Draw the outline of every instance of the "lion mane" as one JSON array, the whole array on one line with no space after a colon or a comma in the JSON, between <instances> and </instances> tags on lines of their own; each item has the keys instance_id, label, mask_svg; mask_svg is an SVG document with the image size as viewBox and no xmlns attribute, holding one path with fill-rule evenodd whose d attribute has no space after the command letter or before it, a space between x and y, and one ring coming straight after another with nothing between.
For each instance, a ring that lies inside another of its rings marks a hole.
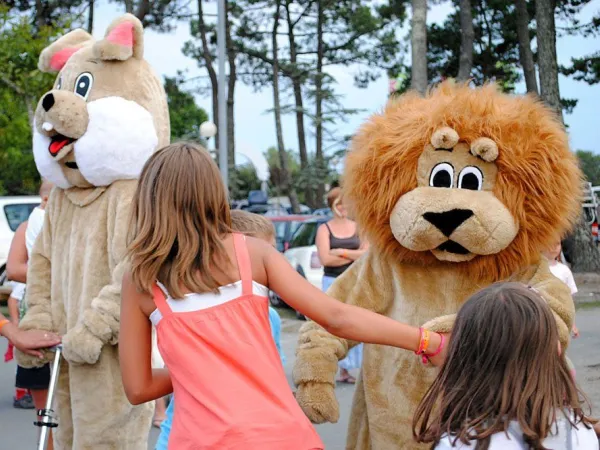
<instances>
[{"instance_id":1,"label":"lion mane","mask_svg":"<svg viewBox=\"0 0 600 450\"><path fill-rule=\"evenodd\" d=\"M398 262L427 265L454 264L438 260L430 251L413 251L401 245L395 237L390 226L390 218L399 198L416 188L418 162L433 133L443 127L454 128L462 142L468 145L478 138L486 137L498 144L498 155L495 163L498 169L497 178L492 192L510 212L519 228L516 236L506 248L495 254L478 256L470 261L456 265L476 279L506 279L518 269L539 262L540 252L571 230L581 213L582 177L575 155L570 151L566 131L556 114L533 95L513 96L501 93L495 85L489 84L476 89L447 80L429 91L425 97L410 93L389 101L383 112L374 115L358 130L347 156L343 185L353 216L372 244L383 254Z\"/></svg>"}]
</instances>

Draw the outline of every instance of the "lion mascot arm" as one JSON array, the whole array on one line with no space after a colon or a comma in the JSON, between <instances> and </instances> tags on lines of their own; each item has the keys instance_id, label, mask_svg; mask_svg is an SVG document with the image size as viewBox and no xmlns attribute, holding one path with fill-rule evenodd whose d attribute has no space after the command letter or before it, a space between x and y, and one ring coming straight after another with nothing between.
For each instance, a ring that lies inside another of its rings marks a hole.
<instances>
[{"instance_id":1,"label":"lion mascot arm","mask_svg":"<svg viewBox=\"0 0 600 450\"><path fill-rule=\"evenodd\" d=\"M301 328L293 373L294 382L298 387L296 399L312 423L337 422L339 415L339 408L334 391L338 362L345 357L349 349L358 343L336 337L314 322L310 321ZM388 310L393 301L392 278L390 266L384 263L370 250L366 255L357 261L342 275L338 278L328 291L327 294L345 303L361 307L379 313L383 313Z\"/></svg>"},{"instance_id":2,"label":"lion mascot arm","mask_svg":"<svg viewBox=\"0 0 600 450\"><path fill-rule=\"evenodd\" d=\"M562 348L566 348L570 340L570 331L573 325L575 313L575 307L571 293L567 285L552 275L549 269L548 263L546 259L542 258L533 276L521 281L536 290L549 305L556 320L560 341ZM423 327L439 333L450 333L457 314L453 314L436 318L423 325Z\"/></svg>"},{"instance_id":3,"label":"lion mascot arm","mask_svg":"<svg viewBox=\"0 0 600 450\"><path fill-rule=\"evenodd\" d=\"M52 240L51 217L55 204L53 192L50 196L46 210L43 226L34 244L28 264L27 286L25 300L27 307L27 312L19 323L19 328L26 330L41 330L54 331L51 309L51 256ZM42 359L15 350L15 354L18 365L25 368L40 367L53 360L53 354L44 350Z\"/></svg>"},{"instance_id":4,"label":"lion mascot arm","mask_svg":"<svg viewBox=\"0 0 600 450\"><path fill-rule=\"evenodd\" d=\"M109 262L112 275L111 282L103 287L96 298L92 300L87 310L80 316L79 323L63 337L64 355L67 361L77 364L93 364L97 362L104 345L115 345L118 340L120 317L121 283L127 263L126 258L126 239L128 228L129 215L135 184L127 182L116 182L118 188L112 187L112 198L108 205L110 209L107 226L107 243L109 251Z\"/></svg>"}]
</instances>

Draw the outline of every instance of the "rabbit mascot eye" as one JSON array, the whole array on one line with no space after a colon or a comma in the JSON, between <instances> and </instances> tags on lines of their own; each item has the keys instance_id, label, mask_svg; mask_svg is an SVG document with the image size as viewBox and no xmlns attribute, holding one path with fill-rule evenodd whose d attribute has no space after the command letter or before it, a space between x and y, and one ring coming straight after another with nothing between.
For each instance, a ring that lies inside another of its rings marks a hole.
<instances>
[{"instance_id":1,"label":"rabbit mascot eye","mask_svg":"<svg viewBox=\"0 0 600 450\"><path fill-rule=\"evenodd\" d=\"M579 218L581 175L574 155L569 150L567 134L552 112L531 96L505 96L492 84L476 89L446 81L422 98L412 92L390 102L382 113L372 116L358 131L347 157L343 189L353 215L371 243L368 253L335 281L328 293L343 302L356 305L409 324L444 333L450 332L457 309L477 290L510 277L536 288L554 310L562 344L565 349L574 317L574 305L568 288L552 275L541 253L568 231ZM412 415L436 375L436 370L408 351L382 346L365 346L361 378L354 398L347 448L357 450L386 450L430 448L413 442ZM312 321L302 327L294 371L298 401L309 418L316 423L338 421L339 410L333 389L338 360L345 356L349 347L356 343L332 336Z\"/></svg>"},{"instance_id":2,"label":"rabbit mascot eye","mask_svg":"<svg viewBox=\"0 0 600 450\"><path fill-rule=\"evenodd\" d=\"M142 25L134 16L127 14L111 23L103 40L96 41L84 30L75 30L58 39L42 52L38 64L42 71L58 73L54 87L40 99L35 115L33 152L40 175L55 185L48 202L43 226L29 260L30 281L26 295L28 310L21 324L21 328L50 330L63 336L63 355L66 361L61 370L58 383L57 412L60 424L54 431L55 448L59 450L95 448L145 450L153 409L151 405L132 406L125 396L119 371L118 348L121 282L125 268L126 238L131 202L142 167L155 150L169 143L170 130L166 96L160 81L143 57L144 42ZM19 352L17 359L21 367L34 367L49 361L51 354L41 361Z\"/></svg>"}]
</instances>

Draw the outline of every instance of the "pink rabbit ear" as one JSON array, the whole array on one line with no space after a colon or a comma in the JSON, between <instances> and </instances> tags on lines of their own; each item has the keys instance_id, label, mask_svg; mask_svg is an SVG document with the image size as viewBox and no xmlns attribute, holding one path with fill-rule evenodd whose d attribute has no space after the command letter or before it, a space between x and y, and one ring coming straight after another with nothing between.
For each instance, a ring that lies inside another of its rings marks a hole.
<instances>
[{"instance_id":1,"label":"pink rabbit ear","mask_svg":"<svg viewBox=\"0 0 600 450\"><path fill-rule=\"evenodd\" d=\"M141 22L134 16L130 14L126 14L113 22L108 28L104 39L96 43L94 47L95 55L99 58L105 60L117 60L124 61L132 57L140 59L143 57L143 28Z\"/></svg>"},{"instance_id":2,"label":"pink rabbit ear","mask_svg":"<svg viewBox=\"0 0 600 450\"><path fill-rule=\"evenodd\" d=\"M38 63L39 69L43 72L59 72L65 65L74 53L93 40L93 37L83 30L79 29L71 32L60 38L42 51Z\"/></svg>"}]
</instances>

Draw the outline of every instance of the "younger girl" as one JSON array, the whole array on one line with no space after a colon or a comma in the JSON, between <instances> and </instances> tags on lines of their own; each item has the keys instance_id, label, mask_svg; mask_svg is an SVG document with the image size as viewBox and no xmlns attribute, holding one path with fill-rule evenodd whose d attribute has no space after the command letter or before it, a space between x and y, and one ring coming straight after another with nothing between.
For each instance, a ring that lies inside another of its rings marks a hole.
<instances>
[{"instance_id":1,"label":"younger girl","mask_svg":"<svg viewBox=\"0 0 600 450\"><path fill-rule=\"evenodd\" d=\"M120 337L120 359L125 393L133 404L145 403L174 392L176 403L169 448L180 450L308 450L324 448L318 435L296 402L289 386L271 335L268 316L268 288L278 292L290 306L317 322L330 332L347 339L406 348L439 360L444 340L442 336L398 323L386 317L336 301L315 288L294 270L277 250L262 240L231 232L228 202L218 169L207 152L189 144L174 144L155 153L144 167L134 199L130 247L131 269L123 279ZM168 369L151 369L151 321L156 325L159 348Z\"/></svg>"},{"instance_id":2,"label":"younger girl","mask_svg":"<svg viewBox=\"0 0 600 450\"><path fill-rule=\"evenodd\" d=\"M592 427L594 421L584 415L579 398L580 394L569 372L564 355L557 346L558 332L551 310L543 299L534 290L517 283L497 283L472 296L459 311L452 335L446 359L437 378L417 409L414 421L414 432L418 442L432 443L431 449L444 450L457 449L506 450L531 449L598 450L598 441Z\"/></svg>"}]
</instances>

